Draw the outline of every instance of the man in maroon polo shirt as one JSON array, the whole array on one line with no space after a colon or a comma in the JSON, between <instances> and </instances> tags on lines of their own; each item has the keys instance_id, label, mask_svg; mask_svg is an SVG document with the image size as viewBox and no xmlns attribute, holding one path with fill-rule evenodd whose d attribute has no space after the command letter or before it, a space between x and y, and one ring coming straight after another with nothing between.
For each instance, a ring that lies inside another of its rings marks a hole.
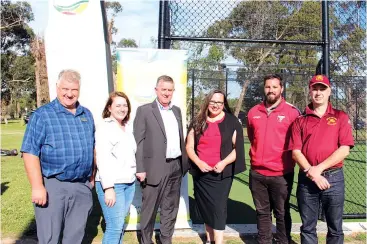
<instances>
[{"instance_id":1,"label":"man in maroon polo shirt","mask_svg":"<svg viewBox=\"0 0 367 244\"><path fill-rule=\"evenodd\" d=\"M292 152L288 149L288 145L291 133L290 126L292 123L300 114L298 109L284 100L281 95L283 91L283 82L281 76L276 74L264 77L264 90L265 100L251 109L248 114L247 129L249 139L251 143L250 155L251 161L251 167L249 184L257 214L258 244L267 244L272 243L272 219L271 214L273 209L276 220L276 239L278 243L285 244L289 243L291 238L290 234L292 225L290 213L289 199L292 190L295 164L292 158Z\"/></svg>"},{"instance_id":2,"label":"man in maroon polo shirt","mask_svg":"<svg viewBox=\"0 0 367 244\"><path fill-rule=\"evenodd\" d=\"M354 146L351 123L346 113L340 110L333 109L329 99L331 92L331 88L329 80L325 75L316 75L310 80L309 85L310 94L312 101L306 108L304 114L296 119L292 127L292 134L290 143L290 147L293 157L300 167L300 171L298 179L297 197L300 214L302 220L301 235L301 243L314 244L318 243L316 229L317 221L319 214L319 201L321 200L328 228L327 239L327 243L334 244L339 244L343 243L344 237L342 226L342 218L344 202L344 177L342 168L344 159L348 156L350 148Z\"/></svg>"}]
</instances>

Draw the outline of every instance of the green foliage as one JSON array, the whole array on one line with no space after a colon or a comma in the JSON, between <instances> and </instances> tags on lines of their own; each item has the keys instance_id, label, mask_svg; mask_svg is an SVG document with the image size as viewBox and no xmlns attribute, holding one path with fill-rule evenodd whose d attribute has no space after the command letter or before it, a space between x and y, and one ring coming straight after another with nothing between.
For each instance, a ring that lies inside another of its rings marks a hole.
<instances>
[{"instance_id":1,"label":"green foliage","mask_svg":"<svg viewBox=\"0 0 367 244\"><path fill-rule=\"evenodd\" d=\"M15 117L18 117L20 112L24 107L21 105L28 106L33 103L31 102L24 104L25 99L21 104L19 102L21 98L31 99L35 99L35 87L34 60L29 51L30 43L34 35L32 30L27 23L33 20L33 14L30 4L26 2L19 2L1 1L1 58L1 65L2 69L1 78L1 101L3 106L2 115L11 114ZM8 107L7 105L12 105Z\"/></svg>"},{"instance_id":2,"label":"green foliage","mask_svg":"<svg viewBox=\"0 0 367 244\"><path fill-rule=\"evenodd\" d=\"M111 16L110 17L114 18L120 13L123 11L123 8L120 2L114 1L105 1L105 6L107 14Z\"/></svg>"},{"instance_id":3,"label":"green foliage","mask_svg":"<svg viewBox=\"0 0 367 244\"><path fill-rule=\"evenodd\" d=\"M139 46L135 43L137 42L133 39L130 39L124 38L120 40L117 45L118 48L136 48Z\"/></svg>"},{"instance_id":4,"label":"green foliage","mask_svg":"<svg viewBox=\"0 0 367 244\"><path fill-rule=\"evenodd\" d=\"M27 49L31 40L34 35L32 29L26 24L34 19L33 14L30 4L26 2L17 2L13 3L7 0L1 0L1 7L0 11L1 17L1 53L2 55L6 53L11 50L15 51L15 50L19 53L24 53Z\"/></svg>"}]
</instances>

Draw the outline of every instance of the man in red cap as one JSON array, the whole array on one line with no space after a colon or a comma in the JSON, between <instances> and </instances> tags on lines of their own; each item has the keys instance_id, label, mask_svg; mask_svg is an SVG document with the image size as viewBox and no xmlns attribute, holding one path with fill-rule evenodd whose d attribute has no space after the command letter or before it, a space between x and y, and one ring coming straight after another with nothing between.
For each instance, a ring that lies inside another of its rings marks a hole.
<instances>
[{"instance_id":1,"label":"man in red cap","mask_svg":"<svg viewBox=\"0 0 367 244\"><path fill-rule=\"evenodd\" d=\"M318 243L316 229L317 221L319 214L319 201L321 200L328 228L327 239L327 243L331 243L336 244L343 243L344 237L342 226L342 218L344 203L344 186L343 161L348 155L350 150L354 145L351 123L346 113L340 110L334 109L329 101L331 93L331 87L329 79L323 75L316 75L309 81L309 91L312 101L306 108L304 114L296 119L292 127L292 132L290 146L293 157L300 167L298 179L297 200L302 221L301 234L301 243L314 244Z\"/></svg>"}]
</instances>

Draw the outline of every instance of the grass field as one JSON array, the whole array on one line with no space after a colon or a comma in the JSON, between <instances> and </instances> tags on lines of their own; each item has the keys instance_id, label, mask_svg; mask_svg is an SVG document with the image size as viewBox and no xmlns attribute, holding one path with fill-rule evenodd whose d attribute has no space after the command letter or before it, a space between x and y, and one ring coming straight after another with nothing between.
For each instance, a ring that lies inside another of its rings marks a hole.
<instances>
[{"instance_id":1,"label":"grass field","mask_svg":"<svg viewBox=\"0 0 367 244\"><path fill-rule=\"evenodd\" d=\"M35 234L35 224L33 208L30 199L30 187L25 172L22 160L19 156L15 157L1 157L1 207L2 217L1 231L2 237L8 237L23 238L27 236L31 236ZM363 144L358 144L353 150L345 164L346 186L346 192L345 213L364 213L366 208L366 146ZM232 187L228 204L228 223L255 223L255 212L250 191L248 187L248 170L246 172L237 176ZM12 149L16 148L19 152L25 128L22 122L16 122L10 121L8 125L1 124L1 149ZM96 206L88 221L87 232L85 243L91 243L91 240L96 240L100 239L103 233L102 228L100 224L102 217L98 204ZM297 178L295 176L295 184L293 190L291 201L293 207L292 212L292 217L294 222L300 222L295 196ZM133 233L128 233L125 237L126 243L135 243L136 235ZM189 182L189 189L190 205L195 204L192 195L192 182L190 177ZM189 212L194 223L199 221L197 214L193 212L191 207ZM174 243L198 243L197 240L178 240ZM243 241L228 239L226 243L243 243ZM358 235L355 239L361 239L365 240L365 236ZM248 143L245 144L246 152L248 149ZM247 165L249 163L247 156Z\"/></svg>"}]
</instances>

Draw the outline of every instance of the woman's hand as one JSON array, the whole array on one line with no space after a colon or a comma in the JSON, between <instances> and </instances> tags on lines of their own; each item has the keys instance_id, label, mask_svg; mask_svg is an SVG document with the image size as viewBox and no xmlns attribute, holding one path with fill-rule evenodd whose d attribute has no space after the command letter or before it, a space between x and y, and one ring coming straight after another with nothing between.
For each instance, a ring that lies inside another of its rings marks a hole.
<instances>
[{"instance_id":1,"label":"woman's hand","mask_svg":"<svg viewBox=\"0 0 367 244\"><path fill-rule=\"evenodd\" d=\"M202 172L205 173L206 173L213 170L213 168L209 166L206 162L202 161L199 161L201 162L197 165Z\"/></svg>"},{"instance_id":2,"label":"woman's hand","mask_svg":"<svg viewBox=\"0 0 367 244\"><path fill-rule=\"evenodd\" d=\"M113 187L106 189L105 192L105 204L109 207L113 207L116 201L116 195Z\"/></svg>"},{"instance_id":3,"label":"woman's hand","mask_svg":"<svg viewBox=\"0 0 367 244\"><path fill-rule=\"evenodd\" d=\"M216 173L221 173L224 169L226 165L225 165L223 161L221 161L217 163L214 167L215 168L213 168Z\"/></svg>"}]
</instances>

